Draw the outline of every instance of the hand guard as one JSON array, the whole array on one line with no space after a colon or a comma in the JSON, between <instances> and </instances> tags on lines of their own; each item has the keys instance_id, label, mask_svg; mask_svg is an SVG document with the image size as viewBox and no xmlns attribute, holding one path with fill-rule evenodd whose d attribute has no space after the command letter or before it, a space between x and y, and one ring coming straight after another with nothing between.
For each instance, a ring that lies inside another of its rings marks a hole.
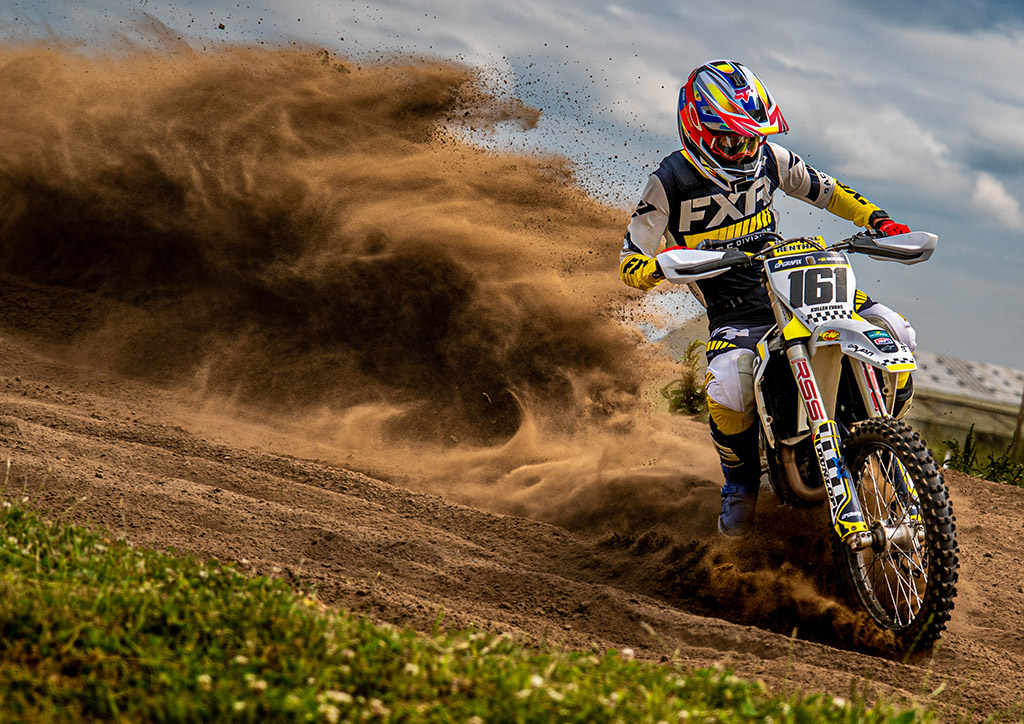
<instances>
[{"instance_id":1,"label":"hand guard","mask_svg":"<svg viewBox=\"0 0 1024 724\"><path fill-rule=\"evenodd\" d=\"M886 236L892 236L905 233L909 233L912 230L907 226L894 221L883 211L875 211L869 219L869 225Z\"/></svg>"},{"instance_id":2,"label":"hand guard","mask_svg":"<svg viewBox=\"0 0 1024 724\"><path fill-rule=\"evenodd\" d=\"M664 279L664 275L656 259L648 257L642 254L634 254L620 261L620 278L628 285L644 291L652 289Z\"/></svg>"}]
</instances>

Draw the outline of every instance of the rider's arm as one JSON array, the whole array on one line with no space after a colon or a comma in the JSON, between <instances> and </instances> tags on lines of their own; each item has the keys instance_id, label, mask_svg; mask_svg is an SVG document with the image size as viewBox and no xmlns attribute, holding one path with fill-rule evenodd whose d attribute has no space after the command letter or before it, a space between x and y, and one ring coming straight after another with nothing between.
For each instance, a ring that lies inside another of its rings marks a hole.
<instances>
[{"instance_id":1,"label":"rider's arm","mask_svg":"<svg viewBox=\"0 0 1024 724\"><path fill-rule=\"evenodd\" d=\"M660 283L664 278L654 257L667 227L669 218L667 195L660 179L652 173L644 189L639 203L631 218L625 237L620 257L620 277L627 285L646 291Z\"/></svg>"},{"instance_id":2,"label":"rider's arm","mask_svg":"<svg viewBox=\"0 0 1024 724\"><path fill-rule=\"evenodd\" d=\"M777 144L767 143L767 152L771 155L778 178L779 188L789 196L793 196L866 228L876 228L889 218L887 214L852 188L839 182L834 178L809 166L797 155Z\"/></svg>"}]
</instances>

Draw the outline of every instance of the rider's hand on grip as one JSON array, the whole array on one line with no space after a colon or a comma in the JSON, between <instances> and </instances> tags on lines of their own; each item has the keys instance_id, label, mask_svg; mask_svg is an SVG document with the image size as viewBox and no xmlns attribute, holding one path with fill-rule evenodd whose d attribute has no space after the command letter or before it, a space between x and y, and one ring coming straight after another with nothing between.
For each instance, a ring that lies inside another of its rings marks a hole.
<instances>
[{"instance_id":1,"label":"rider's hand on grip","mask_svg":"<svg viewBox=\"0 0 1024 724\"><path fill-rule=\"evenodd\" d=\"M892 236L905 233L909 233L911 230L908 226L898 223L891 219L885 211L881 210L876 210L870 215L868 223L871 228L880 232L885 236Z\"/></svg>"},{"instance_id":2,"label":"rider's hand on grip","mask_svg":"<svg viewBox=\"0 0 1024 724\"><path fill-rule=\"evenodd\" d=\"M652 289L664 279L664 275L656 259L640 254L634 254L622 260L620 264L620 277L627 284L638 289L645 291Z\"/></svg>"},{"instance_id":3,"label":"rider's hand on grip","mask_svg":"<svg viewBox=\"0 0 1024 724\"><path fill-rule=\"evenodd\" d=\"M912 230L907 225L901 224L890 219L884 219L876 228L886 236L892 236L900 234L908 233Z\"/></svg>"}]
</instances>

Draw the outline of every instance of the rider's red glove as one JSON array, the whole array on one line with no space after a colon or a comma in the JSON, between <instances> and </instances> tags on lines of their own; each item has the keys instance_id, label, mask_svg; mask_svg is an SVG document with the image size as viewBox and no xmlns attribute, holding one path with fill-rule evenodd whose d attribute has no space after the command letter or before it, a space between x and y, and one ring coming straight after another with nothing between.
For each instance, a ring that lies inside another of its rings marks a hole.
<instances>
[{"instance_id":1,"label":"rider's red glove","mask_svg":"<svg viewBox=\"0 0 1024 724\"><path fill-rule=\"evenodd\" d=\"M886 236L891 236L910 232L911 230L908 226L896 222L887 218L879 223L876 228Z\"/></svg>"}]
</instances>

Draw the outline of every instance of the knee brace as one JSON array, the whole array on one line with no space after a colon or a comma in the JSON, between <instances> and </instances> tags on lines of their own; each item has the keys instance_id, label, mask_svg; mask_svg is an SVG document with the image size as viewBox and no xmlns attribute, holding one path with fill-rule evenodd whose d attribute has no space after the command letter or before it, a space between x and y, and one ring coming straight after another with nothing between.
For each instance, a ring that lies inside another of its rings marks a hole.
<instances>
[{"instance_id":1,"label":"knee brace","mask_svg":"<svg viewBox=\"0 0 1024 724\"><path fill-rule=\"evenodd\" d=\"M706 388L710 417L719 431L727 435L733 435L744 431L754 423L756 413L753 386L753 352L743 349L737 349L715 356L707 367Z\"/></svg>"},{"instance_id":2,"label":"knee brace","mask_svg":"<svg viewBox=\"0 0 1024 724\"><path fill-rule=\"evenodd\" d=\"M858 311L864 319L885 329L898 340L909 347L912 352L916 347L916 331L902 315L888 307L878 302L873 301Z\"/></svg>"}]
</instances>

